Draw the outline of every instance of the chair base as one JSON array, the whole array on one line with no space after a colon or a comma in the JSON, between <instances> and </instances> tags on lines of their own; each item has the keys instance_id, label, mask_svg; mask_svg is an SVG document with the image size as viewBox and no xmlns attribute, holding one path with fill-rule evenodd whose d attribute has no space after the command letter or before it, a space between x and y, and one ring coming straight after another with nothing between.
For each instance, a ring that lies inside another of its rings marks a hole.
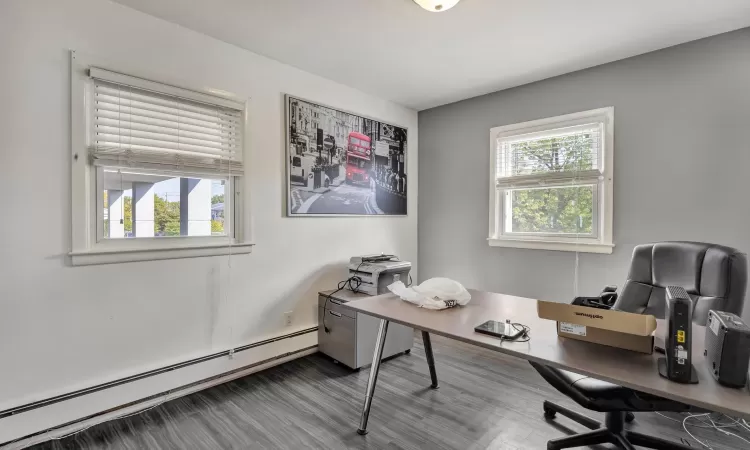
<instances>
[{"instance_id":1,"label":"chair base","mask_svg":"<svg viewBox=\"0 0 750 450\"><path fill-rule=\"evenodd\" d=\"M635 416L629 412L607 412L605 416L605 425L603 426L593 419L553 403L544 401L544 413L546 418L553 419L557 412L592 430L585 433L549 440L547 446L547 450L556 450L609 443L618 448L628 450L634 450L636 446L659 450L695 450L694 448L655 437L624 429L625 422L631 422Z\"/></svg>"}]
</instances>

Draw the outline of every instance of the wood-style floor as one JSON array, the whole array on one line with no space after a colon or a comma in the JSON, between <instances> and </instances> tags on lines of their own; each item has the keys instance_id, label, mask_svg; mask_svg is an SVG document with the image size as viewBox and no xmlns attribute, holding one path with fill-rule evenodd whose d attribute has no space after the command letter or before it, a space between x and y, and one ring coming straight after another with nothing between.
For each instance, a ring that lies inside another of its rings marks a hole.
<instances>
[{"instance_id":1,"label":"wood-style floor","mask_svg":"<svg viewBox=\"0 0 750 450\"><path fill-rule=\"evenodd\" d=\"M37 449L353 449L545 449L547 440L570 433L586 431L581 426L561 416L549 422L543 418L541 404L546 398L585 412L545 383L525 361L434 336L433 345L441 388L437 391L429 389L429 376L421 340L416 338L412 354L395 357L382 364L369 423L369 434L362 438L356 432L369 371L352 372L317 353L247 377L169 402L138 415L98 425L71 437L38 445ZM679 423L652 413L639 413L632 426L644 432L683 442L690 440ZM693 427L691 431L702 440L708 440L715 450L750 448L748 444L713 430ZM584 412L599 419L601 415ZM694 440L690 446L701 448ZM750 440L750 431L742 434Z\"/></svg>"}]
</instances>

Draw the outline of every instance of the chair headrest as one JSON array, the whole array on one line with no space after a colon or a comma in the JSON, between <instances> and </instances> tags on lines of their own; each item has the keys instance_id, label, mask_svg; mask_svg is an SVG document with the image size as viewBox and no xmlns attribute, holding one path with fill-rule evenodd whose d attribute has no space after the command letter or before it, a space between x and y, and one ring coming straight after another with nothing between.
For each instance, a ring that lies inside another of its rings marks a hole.
<instances>
[{"instance_id":1,"label":"chair headrest","mask_svg":"<svg viewBox=\"0 0 750 450\"><path fill-rule=\"evenodd\" d=\"M663 242L635 246L629 276L630 280L663 288L670 285L684 287L689 293L700 296L728 298L733 274L732 266L741 262L744 270L745 254L733 248L714 244L692 242Z\"/></svg>"}]
</instances>

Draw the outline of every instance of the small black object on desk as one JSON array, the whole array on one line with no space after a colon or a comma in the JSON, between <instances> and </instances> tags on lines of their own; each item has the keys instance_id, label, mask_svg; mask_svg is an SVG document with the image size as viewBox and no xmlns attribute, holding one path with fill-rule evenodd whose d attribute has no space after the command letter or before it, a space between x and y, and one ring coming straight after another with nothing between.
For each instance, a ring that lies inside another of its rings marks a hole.
<instances>
[{"instance_id":1,"label":"small black object on desk","mask_svg":"<svg viewBox=\"0 0 750 450\"><path fill-rule=\"evenodd\" d=\"M750 361L750 327L737 315L727 312L710 310L708 318L705 336L705 361L714 379L724 386L739 388L745 387L748 375L748 368Z\"/></svg>"},{"instance_id":2,"label":"small black object on desk","mask_svg":"<svg viewBox=\"0 0 750 450\"><path fill-rule=\"evenodd\" d=\"M617 290L617 286L611 285L607 285L597 297L576 297L572 302L573 305L583 306L601 309L611 309L615 303L618 297Z\"/></svg>"},{"instance_id":3,"label":"small black object on desk","mask_svg":"<svg viewBox=\"0 0 750 450\"><path fill-rule=\"evenodd\" d=\"M693 308L692 301L685 289L677 286L666 286L666 318L668 322L668 331L664 340L666 357L658 359L658 370L660 375L673 381L686 384L698 384L697 372L692 364L691 350L692 344L691 338Z\"/></svg>"},{"instance_id":4,"label":"small black object on desk","mask_svg":"<svg viewBox=\"0 0 750 450\"><path fill-rule=\"evenodd\" d=\"M514 323L506 319L505 322L490 320L483 323L475 327L476 332L492 336L497 337L503 340L519 342L525 342L529 340L529 331L528 327L522 324Z\"/></svg>"}]
</instances>

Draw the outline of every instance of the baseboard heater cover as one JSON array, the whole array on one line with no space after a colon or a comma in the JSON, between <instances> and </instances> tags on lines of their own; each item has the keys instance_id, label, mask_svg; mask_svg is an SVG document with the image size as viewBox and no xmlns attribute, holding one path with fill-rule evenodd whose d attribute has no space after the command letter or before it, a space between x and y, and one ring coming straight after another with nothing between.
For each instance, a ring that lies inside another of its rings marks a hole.
<instances>
[{"instance_id":1,"label":"baseboard heater cover","mask_svg":"<svg viewBox=\"0 0 750 450\"><path fill-rule=\"evenodd\" d=\"M0 411L0 420L6 417L30 411L39 408L121 385L158 375L222 357L229 357L231 352L237 353L282 340L292 338L306 334L317 332L318 326L261 341L182 362L86 388ZM283 354L191 383L171 389L169 393L177 392L243 371L300 353L306 352L316 347L316 345ZM141 403L163 396L168 392L162 392L130 402L108 410L99 412L55 427L62 428ZM46 430L6 442L0 443L0 447L36 436L51 431Z\"/></svg>"}]
</instances>

